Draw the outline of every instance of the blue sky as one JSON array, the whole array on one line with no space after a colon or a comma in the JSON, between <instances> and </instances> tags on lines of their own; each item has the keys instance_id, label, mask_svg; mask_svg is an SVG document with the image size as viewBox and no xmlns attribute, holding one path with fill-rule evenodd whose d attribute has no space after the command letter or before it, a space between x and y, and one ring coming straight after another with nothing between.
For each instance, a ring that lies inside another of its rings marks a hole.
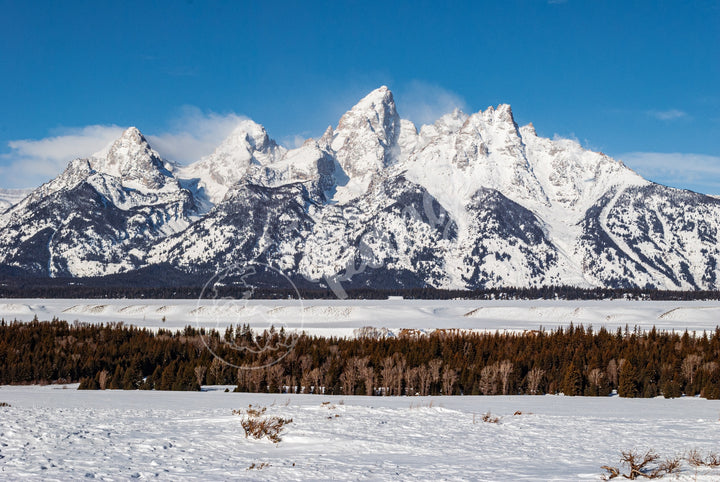
<instances>
[{"instance_id":1,"label":"blue sky","mask_svg":"<svg viewBox=\"0 0 720 482\"><path fill-rule=\"evenodd\" d=\"M319 135L368 91L385 84L394 92L399 113L418 123L427 122L456 106L470 113L500 103L511 103L518 124L533 122L540 135L577 138L584 146L618 157L650 179L671 185L720 195L720 3L716 1L676 2L579 1L405 2L205 2L194 0L163 2L21 2L0 0L0 91L4 93L0 118L0 187L34 186L57 174L72 157L87 155L125 126L136 125L163 155L185 163L210 152L240 117L249 117L265 126L271 137L289 146L306 137Z\"/></svg>"}]
</instances>

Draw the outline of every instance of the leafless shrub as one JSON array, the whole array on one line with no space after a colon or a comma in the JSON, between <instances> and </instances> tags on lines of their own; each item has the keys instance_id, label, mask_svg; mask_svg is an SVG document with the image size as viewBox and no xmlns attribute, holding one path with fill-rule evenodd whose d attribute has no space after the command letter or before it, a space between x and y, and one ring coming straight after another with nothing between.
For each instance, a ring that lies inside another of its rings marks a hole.
<instances>
[{"instance_id":1,"label":"leafless shrub","mask_svg":"<svg viewBox=\"0 0 720 482\"><path fill-rule=\"evenodd\" d=\"M681 461L680 457L669 458L664 461L658 463L659 455L650 449L643 454L634 450L632 451L622 451L621 464L627 467L629 473L622 473L620 468L606 465L601 467L609 473L603 475L603 480L609 480L621 476L627 479L634 480L640 477L650 479L657 479L669 474L677 472L680 469Z\"/></svg>"},{"instance_id":2,"label":"leafless shrub","mask_svg":"<svg viewBox=\"0 0 720 482\"><path fill-rule=\"evenodd\" d=\"M232 413L242 417L241 424L245 432L246 438L251 437L257 439L265 437L274 443L279 443L281 440L280 434L286 424L292 423L293 419L286 419L275 416L265 416L267 407L254 407L250 404L246 410L233 410Z\"/></svg>"},{"instance_id":3,"label":"leafless shrub","mask_svg":"<svg viewBox=\"0 0 720 482\"><path fill-rule=\"evenodd\" d=\"M500 417L496 417L492 416L490 412L486 412L486 413L482 415L481 420L484 422L489 423L493 423L498 424L500 420Z\"/></svg>"},{"instance_id":4,"label":"leafless shrub","mask_svg":"<svg viewBox=\"0 0 720 482\"><path fill-rule=\"evenodd\" d=\"M675 456L676 457L668 458L659 464L658 469L660 471L664 474L668 474L675 473L679 471L681 466L681 457Z\"/></svg>"},{"instance_id":5,"label":"leafless shrub","mask_svg":"<svg viewBox=\"0 0 720 482\"><path fill-rule=\"evenodd\" d=\"M704 459L702 455L698 449L691 449L687 454L686 458L689 464L695 467L705 466Z\"/></svg>"},{"instance_id":6,"label":"leafless shrub","mask_svg":"<svg viewBox=\"0 0 720 482\"><path fill-rule=\"evenodd\" d=\"M686 457L689 464L695 467L720 467L720 454L714 453L710 453L705 457L698 449L694 449L689 451Z\"/></svg>"},{"instance_id":7,"label":"leafless shrub","mask_svg":"<svg viewBox=\"0 0 720 482\"><path fill-rule=\"evenodd\" d=\"M602 480L610 480L615 478L619 476L620 474L620 468L604 465L606 466L601 466L602 469L607 471L609 473L602 476Z\"/></svg>"}]
</instances>

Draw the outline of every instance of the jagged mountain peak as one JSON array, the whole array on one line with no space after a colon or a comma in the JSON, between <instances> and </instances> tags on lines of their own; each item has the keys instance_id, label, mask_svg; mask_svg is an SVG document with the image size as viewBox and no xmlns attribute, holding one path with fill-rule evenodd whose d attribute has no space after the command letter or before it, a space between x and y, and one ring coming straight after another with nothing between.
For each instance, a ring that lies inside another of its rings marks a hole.
<instances>
[{"instance_id":1,"label":"jagged mountain peak","mask_svg":"<svg viewBox=\"0 0 720 482\"><path fill-rule=\"evenodd\" d=\"M244 148L246 143L251 149L261 151L266 149L275 145L274 141L271 140L263 126L249 119L246 119L239 122L230 134L222 143L220 147L224 147L226 149L230 147L237 147Z\"/></svg>"},{"instance_id":2,"label":"jagged mountain peak","mask_svg":"<svg viewBox=\"0 0 720 482\"><path fill-rule=\"evenodd\" d=\"M112 151L114 156L119 155L121 150L126 149L130 152L136 152L149 151L152 149L147 140L137 127L131 126L123 131L121 135L107 147L91 157L108 157Z\"/></svg>"},{"instance_id":3,"label":"jagged mountain peak","mask_svg":"<svg viewBox=\"0 0 720 482\"><path fill-rule=\"evenodd\" d=\"M138 128L134 126L131 126L125 129L119 139L126 139L138 143L147 142L142 134Z\"/></svg>"},{"instance_id":4,"label":"jagged mountain peak","mask_svg":"<svg viewBox=\"0 0 720 482\"><path fill-rule=\"evenodd\" d=\"M522 136L528 135L537 136L537 133L533 123L531 122L526 125L521 127L520 130Z\"/></svg>"},{"instance_id":5,"label":"jagged mountain peak","mask_svg":"<svg viewBox=\"0 0 720 482\"><path fill-rule=\"evenodd\" d=\"M284 157L287 151L270 138L263 126L249 119L245 119L240 122L215 150L211 154L188 166L178 170L178 175L185 179L194 179L198 194L201 199L205 199L212 205L221 202L230 188L242 180L246 175L251 166L263 166L268 165Z\"/></svg>"},{"instance_id":6,"label":"jagged mountain peak","mask_svg":"<svg viewBox=\"0 0 720 482\"><path fill-rule=\"evenodd\" d=\"M394 97L392 91L387 86L383 85L369 93L358 102L351 110L376 110L380 108L384 109L387 108L395 109Z\"/></svg>"},{"instance_id":7,"label":"jagged mountain peak","mask_svg":"<svg viewBox=\"0 0 720 482\"><path fill-rule=\"evenodd\" d=\"M570 283L579 285L717 289L720 284L720 203L716 199L665 188L646 181L621 162L587 149L572 139L539 137L532 123L519 128L509 104L500 104L468 115L457 108L418 130L410 120L400 120L391 91L385 85L367 94L320 137L290 151L276 144L260 123L243 119L211 154L185 168L170 168L134 126L102 151L89 158L72 161L64 173L0 215L0 265L48 275L96 275L165 264L194 273L209 273L231 262L259 260L280 268L294 279L319 282L335 279L382 288L425 285L454 288ZM356 267L373 266L364 274Z\"/></svg>"},{"instance_id":8,"label":"jagged mountain peak","mask_svg":"<svg viewBox=\"0 0 720 482\"><path fill-rule=\"evenodd\" d=\"M445 114L439 118L432 124L423 125L420 130L420 135L422 138L431 139L440 136L447 136L457 133L465 123L470 116L456 107L452 112Z\"/></svg>"},{"instance_id":9,"label":"jagged mountain peak","mask_svg":"<svg viewBox=\"0 0 720 482\"><path fill-rule=\"evenodd\" d=\"M136 127L128 127L121 136L104 149L96 153L87 160L94 171L119 178L123 185L142 190L156 190L164 188L169 181L173 180L173 176L167 169L165 161L161 158L159 153L152 148L147 140Z\"/></svg>"},{"instance_id":10,"label":"jagged mountain peak","mask_svg":"<svg viewBox=\"0 0 720 482\"><path fill-rule=\"evenodd\" d=\"M349 111L342 116L335 131L331 147L335 152L336 158L343 170L352 177L364 177L372 174L394 163L397 159L397 153L393 152L400 129L400 118L397 112L392 93L385 85L369 93Z\"/></svg>"},{"instance_id":11,"label":"jagged mountain peak","mask_svg":"<svg viewBox=\"0 0 720 482\"><path fill-rule=\"evenodd\" d=\"M329 149L333 139L334 131L333 126L329 125L323 134L318 140L318 145L326 149Z\"/></svg>"}]
</instances>

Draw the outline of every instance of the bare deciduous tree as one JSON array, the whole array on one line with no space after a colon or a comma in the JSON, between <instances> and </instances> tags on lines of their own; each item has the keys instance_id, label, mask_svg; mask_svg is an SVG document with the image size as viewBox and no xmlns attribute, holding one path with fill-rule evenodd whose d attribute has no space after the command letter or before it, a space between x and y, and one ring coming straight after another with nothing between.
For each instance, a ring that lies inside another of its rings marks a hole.
<instances>
[{"instance_id":1,"label":"bare deciduous tree","mask_svg":"<svg viewBox=\"0 0 720 482\"><path fill-rule=\"evenodd\" d=\"M485 395L493 395L497 394L498 388L498 368L497 364L484 366L481 371L479 385L481 392Z\"/></svg>"},{"instance_id":2,"label":"bare deciduous tree","mask_svg":"<svg viewBox=\"0 0 720 482\"><path fill-rule=\"evenodd\" d=\"M703 364L702 369L708 374L712 374L716 371L717 371L720 366L717 362L713 361L709 362L707 362Z\"/></svg>"},{"instance_id":3,"label":"bare deciduous tree","mask_svg":"<svg viewBox=\"0 0 720 482\"><path fill-rule=\"evenodd\" d=\"M106 389L109 378L109 372L106 370L102 370L99 375L98 383L101 390L105 390Z\"/></svg>"},{"instance_id":4,"label":"bare deciduous tree","mask_svg":"<svg viewBox=\"0 0 720 482\"><path fill-rule=\"evenodd\" d=\"M395 369L395 363L393 357L386 357L383 362L381 373L382 381L384 389L384 393L383 394L387 396L392 394L391 391L395 385L395 381L394 377L396 372Z\"/></svg>"},{"instance_id":5,"label":"bare deciduous tree","mask_svg":"<svg viewBox=\"0 0 720 482\"><path fill-rule=\"evenodd\" d=\"M599 368L593 368L588 374L588 379L592 385L596 387L600 387L604 377L603 371Z\"/></svg>"},{"instance_id":6,"label":"bare deciduous tree","mask_svg":"<svg viewBox=\"0 0 720 482\"><path fill-rule=\"evenodd\" d=\"M210 365L209 373L214 383L222 383L224 378L224 374L226 365L218 358L214 358Z\"/></svg>"},{"instance_id":7,"label":"bare deciduous tree","mask_svg":"<svg viewBox=\"0 0 720 482\"><path fill-rule=\"evenodd\" d=\"M417 371L417 376L419 392L421 396L426 396L429 394L429 390L431 381L431 374L429 370L426 365L421 365Z\"/></svg>"},{"instance_id":8,"label":"bare deciduous tree","mask_svg":"<svg viewBox=\"0 0 720 482\"><path fill-rule=\"evenodd\" d=\"M443 362L439 359L433 359L428 363L428 367L430 375L431 382L436 384L440 382L440 370Z\"/></svg>"},{"instance_id":9,"label":"bare deciduous tree","mask_svg":"<svg viewBox=\"0 0 720 482\"><path fill-rule=\"evenodd\" d=\"M443 395L452 395L453 391L453 387L458 378L457 371L446 368L443 372L442 378L443 390Z\"/></svg>"},{"instance_id":10,"label":"bare deciduous tree","mask_svg":"<svg viewBox=\"0 0 720 482\"><path fill-rule=\"evenodd\" d=\"M510 375L513 371L513 364L508 360L503 360L499 365L498 369L498 373L500 380L502 384L502 394L507 396L509 387L509 379Z\"/></svg>"},{"instance_id":11,"label":"bare deciduous tree","mask_svg":"<svg viewBox=\"0 0 720 482\"><path fill-rule=\"evenodd\" d=\"M357 358L353 356L353 358L346 360L345 367L343 371L340 376L340 380L342 387L343 393L347 395L355 395L355 386L357 382L358 377L357 362Z\"/></svg>"},{"instance_id":12,"label":"bare deciduous tree","mask_svg":"<svg viewBox=\"0 0 720 482\"><path fill-rule=\"evenodd\" d=\"M607 370L608 377L613 386L617 386L618 382L619 372L619 367L617 362L615 359L611 359L608 364L606 372Z\"/></svg>"},{"instance_id":13,"label":"bare deciduous tree","mask_svg":"<svg viewBox=\"0 0 720 482\"><path fill-rule=\"evenodd\" d=\"M244 368L238 368L236 373L236 377L237 385L240 387L246 387L249 383L249 370L248 370Z\"/></svg>"},{"instance_id":14,"label":"bare deciduous tree","mask_svg":"<svg viewBox=\"0 0 720 482\"><path fill-rule=\"evenodd\" d=\"M259 393L264 379L264 371L258 367L248 370L248 384L254 393Z\"/></svg>"},{"instance_id":15,"label":"bare deciduous tree","mask_svg":"<svg viewBox=\"0 0 720 482\"><path fill-rule=\"evenodd\" d=\"M534 367L529 371L527 376L528 390L530 394L536 395L538 392L539 386L545 373L545 371L537 367Z\"/></svg>"},{"instance_id":16,"label":"bare deciduous tree","mask_svg":"<svg viewBox=\"0 0 720 482\"><path fill-rule=\"evenodd\" d=\"M399 396L402 395L402 385L405 377L405 373L407 366L405 358L401 356L396 356L394 380L396 389L394 393Z\"/></svg>"},{"instance_id":17,"label":"bare deciduous tree","mask_svg":"<svg viewBox=\"0 0 720 482\"><path fill-rule=\"evenodd\" d=\"M199 365L195 367L194 371L196 378L196 379L198 386L202 386L202 383L204 379L207 368L206 366Z\"/></svg>"},{"instance_id":18,"label":"bare deciduous tree","mask_svg":"<svg viewBox=\"0 0 720 482\"><path fill-rule=\"evenodd\" d=\"M419 367L414 367L407 370L405 378L406 380L406 395L419 395L420 393L418 387L419 386L418 379Z\"/></svg>"},{"instance_id":19,"label":"bare deciduous tree","mask_svg":"<svg viewBox=\"0 0 720 482\"><path fill-rule=\"evenodd\" d=\"M312 393L316 394L321 393L322 389L322 383L324 378L323 375L323 371L319 368L315 368L309 372L309 376L310 384L312 387Z\"/></svg>"},{"instance_id":20,"label":"bare deciduous tree","mask_svg":"<svg viewBox=\"0 0 720 482\"><path fill-rule=\"evenodd\" d=\"M682 374L691 385L694 381L695 374L702 361L702 356L695 354L691 354L686 357L683 361L681 367Z\"/></svg>"},{"instance_id":21,"label":"bare deciduous tree","mask_svg":"<svg viewBox=\"0 0 720 482\"><path fill-rule=\"evenodd\" d=\"M367 358L364 358L365 362L364 364L360 365L358 369L360 378L364 384L365 390L365 395L373 395L375 386L375 372L373 367L369 366L367 362Z\"/></svg>"}]
</instances>

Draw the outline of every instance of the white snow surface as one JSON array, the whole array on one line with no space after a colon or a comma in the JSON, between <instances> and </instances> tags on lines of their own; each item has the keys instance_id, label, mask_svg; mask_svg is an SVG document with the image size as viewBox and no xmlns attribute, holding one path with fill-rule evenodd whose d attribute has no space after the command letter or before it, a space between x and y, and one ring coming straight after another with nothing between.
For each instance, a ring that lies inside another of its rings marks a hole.
<instances>
[{"instance_id":1,"label":"white snow surface","mask_svg":"<svg viewBox=\"0 0 720 482\"><path fill-rule=\"evenodd\" d=\"M70 480L92 478L103 480L150 479L173 480L518 480L600 480L603 465L617 466L623 450L654 450L664 459L693 449L716 453L720 442L719 402L695 398L669 399L638 399L544 396L377 397L224 393L224 387L204 387L203 392L110 391L76 391L74 386L0 386L0 400L11 406L0 408L0 478L8 480ZM239 417L231 411L249 406L267 406L267 415L291 418L279 444L245 438ZM694 469L685 462L682 472L668 480L718 480L720 469ZM498 424L480 422L483 413L501 417Z\"/></svg>"},{"instance_id":2,"label":"white snow surface","mask_svg":"<svg viewBox=\"0 0 720 482\"><path fill-rule=\"evenodd\" d=\"M33 191L35 189L6 189L0 188L0 213L6 210L10 207L16 204Z\"/></svg>"},{"instance_id":3,"label":"white snow surface","mask_svg":"<svg viewBox=\"0 0 720 482\"><path fill-rule=\"evenodd\" d=\"M255 329L283 328L294 331L303 331L311 335L353 337L364 327L377 328L392 336L405 328L430 332L439 329L518 332L581 325L612 330L638 327L643 330L689 331L693 332L714 331L720 321L720 301L677 302L673 301L631 301L621 300L587 301L520 300L516 301L422 300L208 300L69 299L0 299L0 316L6 320L30 321L36 316L41 320L57 319L93 323L119 322L152 329L180 330L189 325L223 330L230 325L248 324Z\"/></svg>"}]
</instances>

